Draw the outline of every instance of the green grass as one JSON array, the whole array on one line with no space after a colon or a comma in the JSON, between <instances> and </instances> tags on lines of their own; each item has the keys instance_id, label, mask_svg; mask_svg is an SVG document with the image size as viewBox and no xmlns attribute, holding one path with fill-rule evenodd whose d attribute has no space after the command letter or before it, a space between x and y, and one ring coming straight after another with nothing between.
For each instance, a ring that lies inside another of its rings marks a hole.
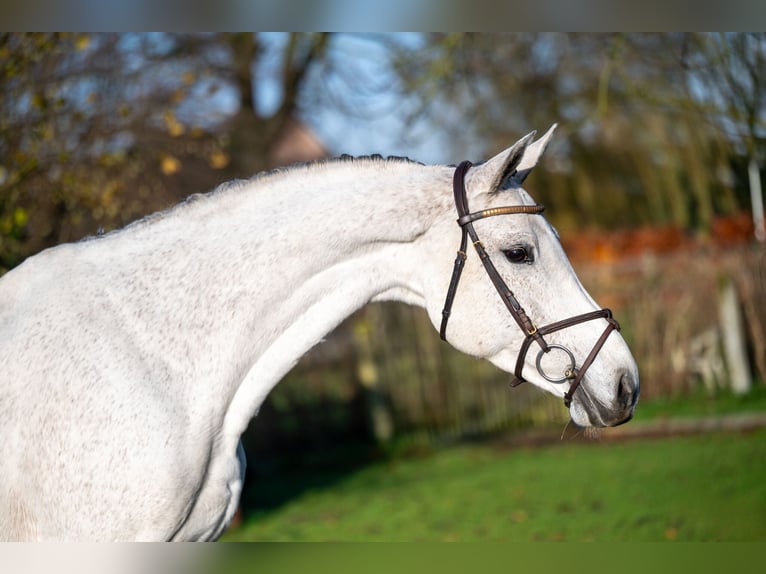
<instances>
[{"instance_id":1,"label":"green grass","mask_svg":"<svg viewBox=\"0 0 766 574\"><path fill-rule=\"evenodd\" d=\"M466 445L440 450L419 458L392 459L374 464L337 479L306 488L275 509L252 512L240 527L230 530L223 540L356 541L495 541L663 541L766 541L766 429L746 434L733 433L615 443L573 442L535 449L509 449L490 444ZM264 484L264 488L287 488L303 480L302 476L280 477L278 485Z\"/></svg>"},{"instance_id":2,"label":"green grass","mask_svg":"<svg viewBox=\"0 0 766 574\"><path fill-rule=\"evenodd\" d=\"M726 389L719 390L712 394L701 387L675 397L656 398L650 401L639 402L636 412L635 421L645 421L666 418L718 416L722 415L746 412L761 412L766 411L766 384L757 381L747 395L737 395Z\"/></svg>"}]
</instances>

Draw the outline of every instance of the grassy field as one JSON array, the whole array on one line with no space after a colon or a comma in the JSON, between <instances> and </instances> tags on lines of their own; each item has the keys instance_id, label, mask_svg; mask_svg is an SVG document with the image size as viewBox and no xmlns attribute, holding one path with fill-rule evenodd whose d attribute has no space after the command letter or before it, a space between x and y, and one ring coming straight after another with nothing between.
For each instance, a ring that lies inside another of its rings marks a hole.
<instances>
[{"instance_id":1,"label":"grassy field","mask_svg":"<svg viewBox=\"0 0 766 574\"><path fill-rule=\"evenodd\" d=\"M393 458L329 480L315 479L316 488L308 488L303 476L281 476L275 483L264 482L264 495L278 498L280 489L298 493L276 508L250 513L239 527L231 529L223 540L356 541L556 541L766 541L766 429L745 433L725 433L625 442L568 442L540 448L506 448L488 443L450 447L421 457Z\"/></svg>"},{"instance_id":2,"label":"grassy field","mask_svg":"<svg viewBox=\"0 0 766 574\"><path fill-rule=\"evenodd\" d=\"M748 412L766 412L766 384L757 380L750 392L745 395L737 395L721 389L717 393L712 394L701 388L688 392L681 396L656 399L639 403L634 420L638 422L650 421L665 418L705 417Z\"/></svg>"}]
</instances>

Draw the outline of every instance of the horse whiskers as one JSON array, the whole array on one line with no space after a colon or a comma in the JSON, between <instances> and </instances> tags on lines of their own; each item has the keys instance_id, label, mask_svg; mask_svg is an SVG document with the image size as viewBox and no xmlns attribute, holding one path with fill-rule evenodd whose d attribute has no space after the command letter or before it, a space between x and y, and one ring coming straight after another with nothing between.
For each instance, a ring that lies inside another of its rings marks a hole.
<instances>
[{"instance_id":1,"label":"horse whiskers","mask_svg":"<svg viewBox=\"0 0 766 574\"><path fill-rule=\"evenodd\" d=\"M590 440L594 440L595 441L600 440L601 436L601 428L593 427L588 427L584 429L584 436Z\"/></svg>"},{"instance_id":2,"label":"horse whiskers","mask_svg":"<svg viewBox=\"0 0 766 574\"><path fill-rule=\"evenodd\" d=\"M565 438L565 436L566 432L573 420L570 418L566 423L563 430L562 431L560 439L562 442ZM580 434L581 430L576 430L574 435L568 438L570 439L570 440L577 437ZM576 427L574 428L578 428L580 427Z\"/></svg>"},{"instance_id":3,"label":"horse whiskers","mask_svg":"<svg viewBox=\"0 0 766 574\"><path fill-rule=\"evenodd\" d=\"M575 426L576 429L573 435L569 436L567 440L572 440L581 435L585 437L586 439L596 441L601 439L601 428L593 427L579 427ZM561 441L565 440L565 435L573 420L570 418L566 423L560 437Z\"/></svg>"}]
</instances>

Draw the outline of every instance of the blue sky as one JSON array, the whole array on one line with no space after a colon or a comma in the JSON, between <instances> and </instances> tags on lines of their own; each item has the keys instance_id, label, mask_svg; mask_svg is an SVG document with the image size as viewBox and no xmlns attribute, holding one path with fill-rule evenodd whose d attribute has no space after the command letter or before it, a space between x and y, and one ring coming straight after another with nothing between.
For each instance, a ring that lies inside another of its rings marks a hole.
<instances>
[{"instance_id":1,"label":"blue sky","mask_svg":"<svg viewBox=\"0 0 766 574\"><path fill-rule=\"evenodd\" d=\"M342 34L334 39L333 57L343 61L343 70L356 81L353 85L332 75L312 78L311 87L328 91L323 96L342 100L340 108L348 106L355 109L357 113L348 113L336 106L322 106L318 109L313 109L302 118L315 132L332 154L366 155L375 153L404 156L428 163L455 163L464 158L455 156L461 148L477 148L469 136L463 141L445 140L445 134L435 125L430 125L423 121L410 125L406 123L408 115L415 103L412 99L402 96L396 78L391 70L385 45L377 41L379 34ZM279 104L282 96L279 83L276 79L280 65L279 56L287 38L286 33L266 33L262 35L267 47L266 56L260 61L257 76L261 80L256 87L259 113L271 114ZM420 34L402 33L394 35L397 41L415 47L421 42Z\"/></svg>"}]
</instances>

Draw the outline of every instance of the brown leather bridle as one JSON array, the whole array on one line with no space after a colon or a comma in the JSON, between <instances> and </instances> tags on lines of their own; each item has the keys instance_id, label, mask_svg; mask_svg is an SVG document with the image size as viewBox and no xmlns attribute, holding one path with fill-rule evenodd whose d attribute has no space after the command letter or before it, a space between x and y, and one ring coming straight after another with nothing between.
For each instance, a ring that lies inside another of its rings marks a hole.
<instances>
[{"instance_id":1,"label":"brown leather bridle","mask_svg":"<svg viewBox=\"0 0 766 574\"><path fill-rule=\"evenodd\" d=\"M537 371L544 378L553 383L570 382L569 390L564 396L565 405L569 408L574 393L579 386L586 372L612 331L620 329L619 323L613 318L611 310L606 308L575 316L541 327L536 327L514 295L503 280L478 237L473 225L474 221L491 216L513 214L539 214L545 209L541 204L498 207L475 212L469 212L465 186L465 175L472 165L470 161L464 161L456 168L453 179L454 198L458 214L457 222L462 231L461 241L447 293L441 321L440 334L441 338L446 341L446 328L462 271L467 257L467 243L470 238L489 277L510 314L526 335L519 352L514 372L515 378L510 386L517 386L525 381L522 374L526 356L533 341L540 346L536 362ZM563 345L547 343L544 336L584 322L601 318L606 319L608 324L581 366L577 368L574 354ZM543 370L541 362L542 356L555 348L568 355L570 365L560 378L551 377Z\"/></svg>"}]
</instances>

